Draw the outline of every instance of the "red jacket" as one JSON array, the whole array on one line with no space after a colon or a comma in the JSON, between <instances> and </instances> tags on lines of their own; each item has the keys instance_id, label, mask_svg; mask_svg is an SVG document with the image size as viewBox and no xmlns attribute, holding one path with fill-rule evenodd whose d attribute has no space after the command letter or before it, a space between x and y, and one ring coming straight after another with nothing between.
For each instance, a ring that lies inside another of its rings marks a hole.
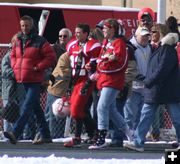
<instances>
[{"instance_id":1,"label":"red jacket","mask_svg":"<svg viewBox=\"0 0 180 164\"><path fill-rule=\"evenodd\" d=\"M44 70L54 65L55 63L56 57L54 51L48 42L43 37L36 35L30 35L33 36L28 39L27 40L24 48L23 48L21 39L22 35L19 35L15 45L12 49L11 54L11 65L15 74L16 81L19 82L25 83L38 82L42 82L44 79ZM34 70L35 66L38 69Z\"/></svg>"},{"instance_id":2,"label":"red jacket","mask_svg":"<svg viewBox=\"0 0 180 164\"><path fill-rule=\"evenodd\" d=\"M126 67L127 69L128 55L126 51L126 44L122 39L118 38L113 41L114 42L109 42L106 40L104 40L101 52L100 54L101 54L98 60L98 64L97 66L98 70L100 73L100 75L98 79L97 84L98 89L102 89L104 87L111 87L119 90L123 89L124 85L125 73ZM110 60L109 58L109 54L110 55L114 56L115 59Z\"/></svg>"}]
</instances>

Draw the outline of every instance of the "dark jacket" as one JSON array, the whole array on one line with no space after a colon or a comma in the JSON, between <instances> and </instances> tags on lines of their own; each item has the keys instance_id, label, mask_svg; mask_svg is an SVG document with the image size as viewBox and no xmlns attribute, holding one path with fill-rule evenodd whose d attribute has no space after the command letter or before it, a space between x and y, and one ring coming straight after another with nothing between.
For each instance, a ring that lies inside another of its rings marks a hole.
<instances>
[{"instance_id":1,"label":"dark jacket","mask_svg":"<svg viewBox=\"0 0 180 164\"><path fill-rule=\"evenodd\" d=\"M161 40L161 45L152 55L149 60L147 73L146 78L144 81L145 82L145 86L144 99L145 103L161 103L163 104L180 102L180 76L178 66L178 59L174 44L176 44L177 38L175 37L179 37L175 34L169 33Z\"/></svg>"},{"instance_id":2,"label":"dark jacket","mask_svg":"<svg viewBox=\"0 0 180 164\"><path fill-rule=\"evenodd\" d=\"M24 98L24 94L25 94L24 88L21 84L17 84L15 78L14 73L11 67L10 56L10 49L2 59L1 65L2 81L2 95L3 103L4 107L9 101L16 101L16 102L20 101Z\"/></svg>"},{"instance_id":3,"label":"dark jacket","mask_svg":"<svg viewBox=\"0 0 180 164\"><path fill-rule=\"evenodd\" d=\"M42 82L44 79L44 70L48 68L55 64L56 57L54 51L50 45L46 40L46 39L34 33L29 34L31 35L26 36L26 38L21 34L19 34L15 46L13 46L11 53L11 65L15 74L16 81L25 83L32 82Z\"/></svg>"},{"instance_id":4,"label":"dark jacket","mask_svg":"<svg viewBox=\"0 0 180 164\"><path fill-rule=\"evenodd\" d=\"M3 58L2 57L1 67L2 83L2 99L4 100L8 100L14 96L15 90L14 92L15 88L14 87L16 82L15 81L14 73L11 67L10 58L10 52L9 50Z\"/></svg>"}]
</instances>

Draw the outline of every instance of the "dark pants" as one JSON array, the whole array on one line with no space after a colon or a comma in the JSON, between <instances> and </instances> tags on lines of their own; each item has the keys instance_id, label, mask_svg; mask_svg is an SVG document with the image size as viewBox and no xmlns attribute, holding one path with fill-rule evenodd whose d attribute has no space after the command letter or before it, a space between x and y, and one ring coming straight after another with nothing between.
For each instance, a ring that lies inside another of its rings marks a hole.
<instances>
[{"instance_id":1,"label":"dark pants","mask_svg":"<svg viewBox=\"0 0 180 164\"><path fill-rule=\"evenodd\" d=\"M24 129L24 128L28 121L31 114L32 113L34 112L35 116L36 116L37 122L41 136L45 138L50 138L50 134L48 126L45 119L44 113L40 106L40 83L23 83L25 91L25 98L23 103L21 107L21 110L22 112L20 117L14 125L13 129L12 133L13 132L17 139L20 135L21 135Z\"/></svg>"}]
</instances>

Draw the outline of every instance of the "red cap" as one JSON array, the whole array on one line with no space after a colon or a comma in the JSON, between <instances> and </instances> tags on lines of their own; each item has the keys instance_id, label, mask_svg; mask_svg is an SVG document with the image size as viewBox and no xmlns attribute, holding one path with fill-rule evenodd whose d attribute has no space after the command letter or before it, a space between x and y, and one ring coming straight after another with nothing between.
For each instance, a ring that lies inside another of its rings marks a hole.
<instances>
[{"instance_id":1,"label":"red cap","mask_svg":"<svg viewBox=\"0 0 180 164\"><path fill-rule=\"evenodd\" d=\"M151 16L151 17L154 22L155 16L155 15L154 11L150 8L146 7L148 8L144 8L139 11L138 16L138 20L141 20L141 18L143 15L147 15Z\"/></svg>"}]
</instances>

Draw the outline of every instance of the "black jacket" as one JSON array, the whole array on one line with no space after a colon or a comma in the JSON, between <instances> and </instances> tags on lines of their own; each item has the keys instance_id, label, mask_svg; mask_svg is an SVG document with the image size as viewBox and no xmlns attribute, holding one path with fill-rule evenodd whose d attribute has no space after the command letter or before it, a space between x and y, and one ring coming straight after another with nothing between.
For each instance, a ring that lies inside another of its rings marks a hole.
<instances>
[{"instance_id":1,"label":"black jacket","mask_svg":"<svg viewBox=\"0 0 180 164\"><path fill-rule=\"evenodd\" d=\"M176 39L176 34L169 33L162 39L161 46L156 50L154 52L150 58L149 60L147 74L145 80L144 79L145 84L144 99L145 103L156 103L163 104L180 102L180 77L178 65L178 59L174 44L176 44L177 38Z\"/></svg>"}]
</instances>

